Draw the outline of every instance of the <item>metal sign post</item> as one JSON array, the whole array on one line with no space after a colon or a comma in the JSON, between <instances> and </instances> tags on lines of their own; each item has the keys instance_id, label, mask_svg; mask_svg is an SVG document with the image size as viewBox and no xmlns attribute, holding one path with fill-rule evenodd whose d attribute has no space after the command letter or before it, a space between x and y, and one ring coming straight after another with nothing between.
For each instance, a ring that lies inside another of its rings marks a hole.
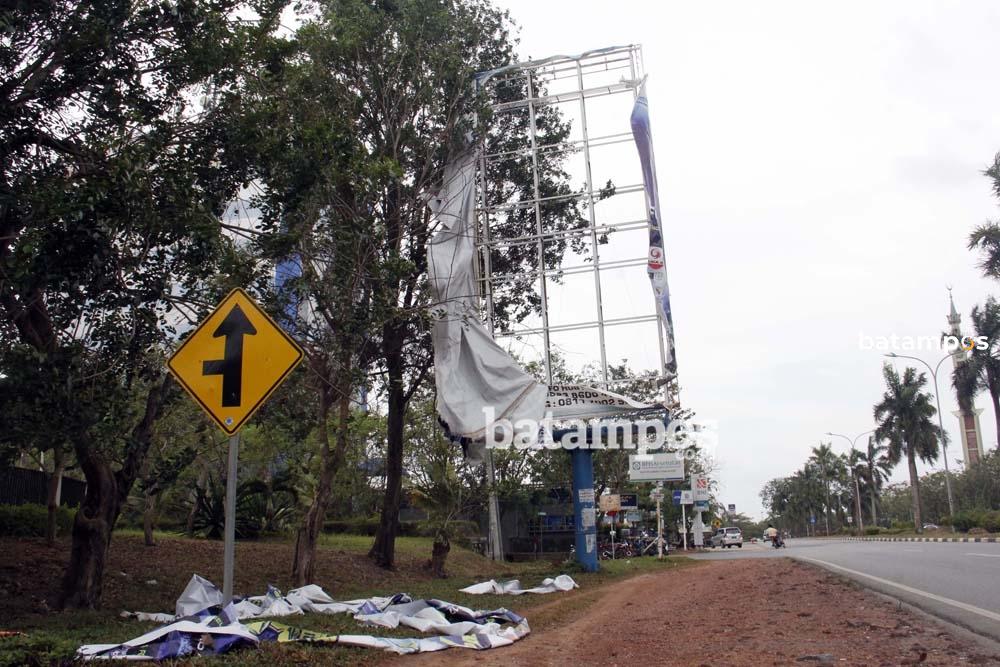
<instances>
[{"instance_id":1,"label":"metal sign post","mask_svg":"<svg viewBox=\"0 0 1000 667\"><path fill-rule=\"evenodd\" d=\"M224 573L223 594L225 602L231 600L233 591L235 542L237 473L238 455L240 436L238 432L230 437L229 443L226 491L224 550Z\"/></svg>"},{"instance_id":2,"label":"metal sign post","mask_svg":"<svg viewBox=\"0 0 1000 667\"><path fill-rule=\"evenodd\" d=\"M239 430L285 379L303 358L303 350L242 289L234 289L188 337L168 360L168 368L187 392L229 437L225 507L223 600L228 603L233 597L237 481L238 474Z\"/></svg>"},{"instance_id":3,"label":"metal sign post","mask_svg":"<svg viewBox=\"0 0 1000 667\"><path fill-rule=\"evenodd\" d=\"M682 523L683 543L683 547L685 551L688 549L686 535L687 535L686 512L686 505L682 503Z\"/></svg>"}]
</instances>

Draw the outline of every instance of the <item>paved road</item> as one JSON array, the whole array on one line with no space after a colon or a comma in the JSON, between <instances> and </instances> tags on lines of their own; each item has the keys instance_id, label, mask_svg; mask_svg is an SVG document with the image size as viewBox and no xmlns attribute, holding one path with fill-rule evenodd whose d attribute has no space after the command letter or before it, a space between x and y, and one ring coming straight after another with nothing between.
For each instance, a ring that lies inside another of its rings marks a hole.
<instances>
[{"instance_id":1,"label":"paved road","mask_svg":"<svg viewBox=\"0 0 1000 667\"><path fill-rule=\"evenodd\" d=\"M875 542L800 538L786 541L787 547L779 550L760 544L747 544L742 548L719 549L692 557L703 559L758 558L789 557L821 566L854 579L869 587L903 600L941 617L996 640L1000 642L1000 543Z\"/></svg>"}]
</instances>

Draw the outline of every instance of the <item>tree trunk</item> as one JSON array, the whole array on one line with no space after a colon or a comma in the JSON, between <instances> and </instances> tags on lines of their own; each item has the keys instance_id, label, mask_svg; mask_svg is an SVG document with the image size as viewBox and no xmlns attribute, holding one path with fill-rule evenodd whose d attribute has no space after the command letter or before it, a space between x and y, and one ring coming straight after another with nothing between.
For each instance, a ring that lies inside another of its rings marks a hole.
<instances>
[{"instance_id":1,"label":"tree trunk","mask_svg":"<svg viewBox=\"0 0 1000 667\"><path fill-rule=\"evenodd\" d=\"M62 445L58 445L53 448L53 470L49 480L47 496L47 506L48 512L46 534L47 543L51 546L55 544L57 529L57 515L59 506L61 502L61 490L63 474L65 467L64 459L65 455Z\"/></svg>"},{"instance_id":2,"label":"tree trunk","mask_svg":"<svg viewBox=\"0 0 1000 667\"><path fill-rule=\"evenodd\" d=\"M830 521L829 521L831 506L831 498L829 494L829 483L827 483L827 500L824 515L826 532L826 536L829 537L830 535Z\"/></svg>"},{"instance_id":3,"label":"tree trunk","mask_svg":"<svg viewBox=\"0 0 1000 667\"><path fill-rule=\"evenodd\" d=\"M398 521L401 499L404 417L406 402L403 385L402 333L388 326L384 328L390 338L385 343L388 381L389 385L388 396L386 473L386 482L380 524L377 530L374 542L368 554L379 567L390 569L394 566L394 552L395 540L398 530Z\"/></svg>"},{"instance_id":4,"label":"tree trunk","mask_svg":"<svg viewBox=\"0 0 1000 667\"><path fill-rule=\"evenodd\" d=\"M435 537L432 548L432 554L428 565L433 576L440 578L448 578L445 569L445 563L450 550L450 543L448 539L444 534L438 533Z\"/></svg>"},{"instance_id":5,"label":"tree trunk","mask_svg":"<svg viewBox=\"0 0 1000 667\"><path fill-rule=\"evenodd\" d=\"M914 451L911 447L907 453L911 490L912 513L914 520L914 526L917 533L923 533L923 526L921 514L920 501L919 481L916 464Z\"/></svg>"},{"instance_id":6,"label":"tree trunk","mask_svg":"<svg viewBox=\"0 0 1000 667\"><path fill-rule=\"evenodd\" d=\"M156 509L157 495L148 492L145 496L145 504L143 516L143 520L144 540L145 546L150 547L156 546L153 534Z\"/></svg>"},{"instance_id":7,"label":"tree trunk","mask_svg":"<svg viewBox=\"0 0 1000 667\"><path fill-rule=\"evenodd\" d=\"M871 524L874 528L878 526L877 513L876 505L877 505L875 475L873 467L869 466L868 469L869 474L868 478L870 486L869 490L870 494L871 518Z\"/></svg>"},{"instance_id":8,"label":"tree trunk","mask_svg":"<svg viewBox=\"0 0 1000 667\"><path fill-rule=\"evenodd\" d=\"M72 544L69 564L64 576L59 604L60 608L96 608L99 604L102 588L104 570L113 526L119 512L117 481L109 465L94 452L92 447L78 447L77 454L87 481L85 498L76 514L72 530Z\"/></svg>"},{"instance_id":9,"label":"tree trunk","mask_svg":"<svg viewBox=\"0 0 1000 667\"><path fill-rule=\"evenodd\" d=\"M322 531L326 509L331 497L333 479L337 471L343 465L348 439L351 393L352 387L349 355L338 374L342 381L337 384L338 402L338 419L335 446L331 452L328 428L328 419L335 389L327 382L322 382L319 390L320 398L318 435L321 445L321 472L316 496L297 532L292 573L296 586L303 586L314 582L317 540ZM329 377L330 373L324 373L324 377Z\"/></svg>"},{"instance_id":10,"label":"tree trunk","mask_svg":"<svg viewBox=\"0 0 1000 667\"><path fill-rule=\"evenodd\" d=\"M190 538L194 536L194 523L197 512L198 506L197 500L198 496L198 490L204 488L207 483L208 472L206 467L202 466L195 484L195 488L191 490L190 498L191 506L187 516L185 531L185 535Z\"/></svg>"},{"instance_id":11,"label":"tree trunk","mask_svg":"<svg viewBox=\"0 0 1000 667\"><path fill-rule=\"evenodd\" d=\"M64 576L58 603L59 607L97 608L100 602L105 564L115 522L137 476L147 451L154 427L173 381L169 374L149 390L143 417L130 434L122 467L115 473L97 450L97 444L90 441L85 431L79 432L74 442L74 449L87 483L85 497L75 517L72 532L72 545L69 563Z\"/></svg>"},{"instance_id":12,"label":"tree trunk","mask_svg":"<svg viewBox=\"0 0 1000 667\"><path fill-rule=\"evenodd\" d=\"M996 393L990 393L997 425L997 450L1000 451L1000 392ZM984 444L980 443L981 450L985 455L986 451L986 448ZM967 469L969 466L969 462L965 462Z\"/></svg>"},{"instance_id":13,"label":"tree trunk","mask_svg":"<svg viewBox=\"0 0 1000 667\"><path fill-rule=\"evenodd\" d=\"M854 486L854 500L856 517L855 520L857 523L856 528L858 536L863 536L864 532L864 527L862 515L862 508L858 476L855 471L852 475Z\"/></svg>"}]
</instances>

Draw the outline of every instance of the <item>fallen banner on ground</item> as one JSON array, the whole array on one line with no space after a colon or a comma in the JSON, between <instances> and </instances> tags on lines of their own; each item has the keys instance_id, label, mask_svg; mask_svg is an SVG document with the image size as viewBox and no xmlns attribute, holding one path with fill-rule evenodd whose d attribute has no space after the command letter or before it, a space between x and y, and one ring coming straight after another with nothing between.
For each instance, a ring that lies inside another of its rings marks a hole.
<instances>
[{"instance_id":1,"label":"fallen banner on ground","mask_svg":"<svg viewBox=\"0 0 1000 667\"><path fill-rule=\"evenodd\" d=\"M503 594L518 595L526 593L545 594L560 591L569 591L580 586L568 575L563 574L553 578L545 578L540 586L523 590L519 580L511 580L503 582L492 580L471 585L460 590L460 592L476 595L485 594L505 595Z\"/></svg>"},{"instance_id":2,"label":"fallen banner on ground","mask_svg":"<svg viewBox=\"0 0 1000 667\"><path fill-rule=\"evenodd\" d=\"M179 598L175 609L176 615L126 612L122 615L168 624L121 644L97 644L81 646L76 654L84 660L101 659L156 660L194 655L217 655L236 648L255 646L261 641L290 642L311 642L377 648L401 654L434 651L457 647L481 650L508 645L531 633L526 618L506 609L474 610L437 599L415 600L404 594L338 602L329 597L320 586L310 585L282 594L272 586L265 595L250 597L224 605L221 591L210 582L195 574ZM360 623L391 628L403 626L439 636L418 638L390 638L367 635L336 635L293 627L268 621L239 622L243 619L297 615L308 613L350 613Z\"/></svg>"}]
</instances>

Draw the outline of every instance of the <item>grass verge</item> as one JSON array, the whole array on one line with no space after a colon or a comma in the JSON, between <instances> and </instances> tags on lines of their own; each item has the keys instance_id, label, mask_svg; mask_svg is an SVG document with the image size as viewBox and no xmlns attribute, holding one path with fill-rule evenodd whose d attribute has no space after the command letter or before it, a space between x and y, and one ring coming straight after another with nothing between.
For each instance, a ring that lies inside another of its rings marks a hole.
<instances>
[{"instance_id":1,"label":"grass verge","mask_svg":"<svg viewBox=\"0 0 1000 667\"><path fill-rule=\"evenodd\" d=\"M21 636L0 638L0 666L70 664L78 645L90 643L115 643L133 638L157 626L119 617L121 610L172 612L175 600L194 572L221 585L222 543L158 533L156 547L145 547L140 534L124 531L115 535L104 583L103 610L52 612L52 606L68 553L68 542L49 547L40 538L0 539L0 629L22 632ZM648 558L602 562L602 571L589 574L546 560L517 563L496 563L465 549L453 548L448 560L449 579L433 579L422 566L431 552L431 539L411 537L397 539L397 569L391 572L373 566L366 556L372 538L352 535L323 535L317 566L317 581L337 600L405 592L415 598L436 598L479 609L508 607L528 617L533 630L545 629L563 621L599 599L603 585L645 572L667 571L696 564L687 558L673 557L660 561ZM372 649L298 644L267 645L256 651L243 651L214 659L212 664L276 666L298 664L335 665L369 665L381 662L390 655ZM287 541L238 542L236 590L247 595L262 594L269 582L283 589L292 588L289 571L294 545ZM545 596L473 596L460 593L459 589L481 580L519 578L527 588L563 572L570 573L581 586L579 590ZM285 624L336 634L373 634L381 636L417 636L413 629L364 628L346 614L328 616L311 614L280 620ZM205 664L203 658L171 664ZM531 610L544 604L535 616Z\"/></svg>"}]
</instances>

